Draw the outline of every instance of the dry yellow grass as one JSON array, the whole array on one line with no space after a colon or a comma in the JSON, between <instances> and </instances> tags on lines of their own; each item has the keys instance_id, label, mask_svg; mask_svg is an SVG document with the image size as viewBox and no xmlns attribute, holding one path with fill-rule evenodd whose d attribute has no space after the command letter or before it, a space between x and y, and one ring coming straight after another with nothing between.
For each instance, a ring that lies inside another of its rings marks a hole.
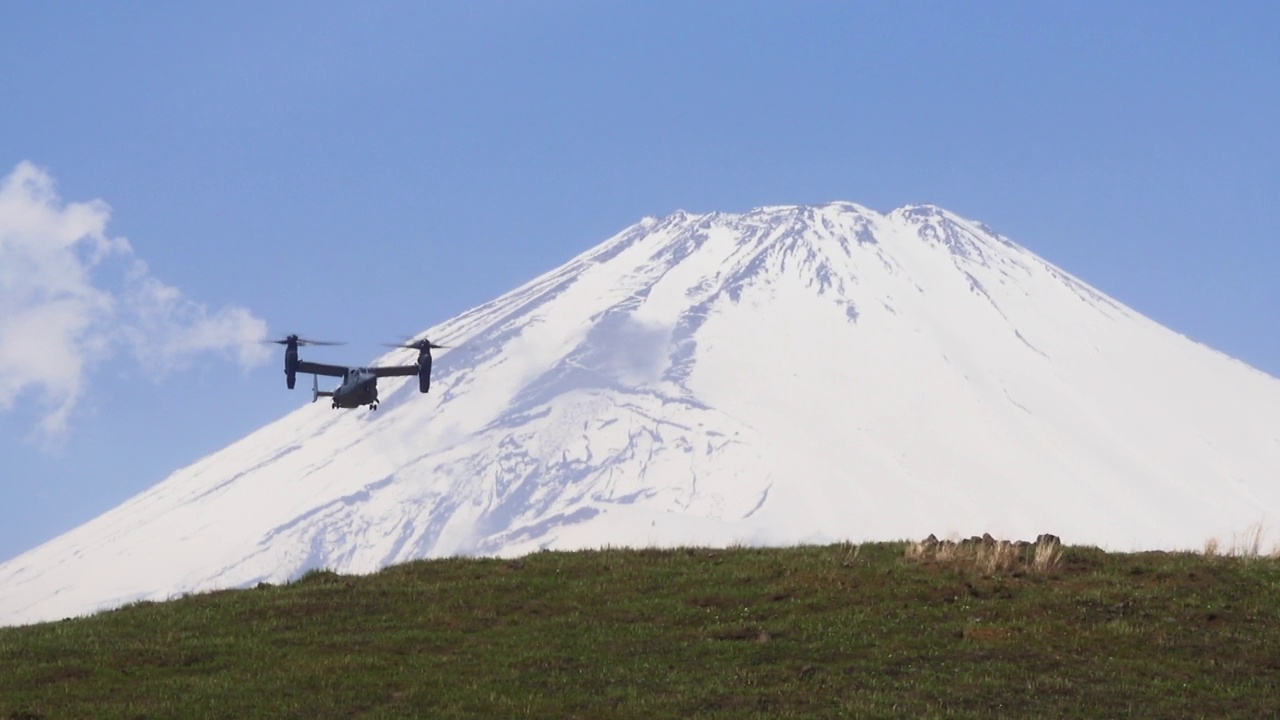
<instances>
[{"instance_id":1,"label":"dry yellow grass","mask_svg":"<svg viewBox=\"0 0 1280 720\"><path fill-rule=\"evenodd\" d=\"M949 540L939 541L932 537L923 541L908 543L905 552L906 559L918 563L932 563L972 571L984 577L1008 573L1023 572L1034 574L1047 574L1056 568L1061 558L1062 546L1059 540L1052 536L1041 536L1035 543L995 540L988 535L981 538L973 538L958 542Z\"/></svg>"},{"instance_id":2,"label":"dry yellow grass","mask_svg":"<svg viewBox=\"0 0 1280 720\"><path fill-rule=\"evenodd\" d=\"M1060 542L1042 539L1035 544L1030 564L1030 571L1035 574L1045 574L1057 567L1062 555L1062 546Z\"/></svg>"},{"instance_id":3,"label":"dry yellow grass","mask_svg":"<svg viewBox=\"0 0 1280 720\"><path fill-rule=\"evenodd\" d=\"M1263 546L1266 533L1264 524L1260 522L1249 526L1243 532L1233 533L1229 544L1224 545L1217 537L1206 539L1202 553L1207 559L1221 556L1228 557L1253 558L1269 557L1273 559L1280 559L1280 545L1274 545L1269 553L1263 553Z\"/></svg>"}]
</instances>

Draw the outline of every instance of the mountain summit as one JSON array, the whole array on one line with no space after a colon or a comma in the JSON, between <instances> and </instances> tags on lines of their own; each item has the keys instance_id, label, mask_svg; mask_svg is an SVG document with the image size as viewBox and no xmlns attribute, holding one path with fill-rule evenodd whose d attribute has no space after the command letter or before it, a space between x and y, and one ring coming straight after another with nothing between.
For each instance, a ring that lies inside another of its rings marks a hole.
<instances>
[{"instance_id":1,"label":"mountain summit","mask_svg":"<svg viewBox=\"0 0 1280 720\"><path fill-rule=\"evenodd\" d=\"M910 206L883 215L848 202L645 219L552 272L424 333L467 348L439 353L429 396L401 378L383 380L380 410L337 411L312 403L185 469L85 525L0 566L0 624L32 622L199 590L285 581L313 567L360 573L414 558L593 547L813 543L978 534L1027 539L1046 532L1115 549L1192 548L1280 517L1280 382L1145 318L989 229L933 206ZM378 362L407 364L413 353L397 349Z\"/></svg>"}]
</instances>

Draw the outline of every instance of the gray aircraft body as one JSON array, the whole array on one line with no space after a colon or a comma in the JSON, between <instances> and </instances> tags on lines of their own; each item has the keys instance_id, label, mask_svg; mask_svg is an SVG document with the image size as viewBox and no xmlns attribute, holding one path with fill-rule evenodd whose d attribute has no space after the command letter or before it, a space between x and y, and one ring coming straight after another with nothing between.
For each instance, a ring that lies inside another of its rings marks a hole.
<instances>
[{"instance_id":1,"label":"gray aircraft body","mask_svg":"<svg viewBox=\"0 0 1280 720\"><path fill-rule=\"evenodd\" d=\"M406 344L390 345L419 351L417 362L412 365L366 367L355 367L312 362L299 359L298 346L309 345L336 345L341 343L308 340L300 338L296 335L290 335L281 340L266 341L285 345L285 372L288 389L294 389L297 373L313 374L313 403L321 397L331 397L333 408L356 408L366 404L376 411L378 404L377 379L383 377L418 376L420 393L429 392L432 361L431 350L444 348L425 339ZM332 391L321 391L318 386L318 379L320 375L341 378L341 384Z\"/></svg>"}]
</instances>

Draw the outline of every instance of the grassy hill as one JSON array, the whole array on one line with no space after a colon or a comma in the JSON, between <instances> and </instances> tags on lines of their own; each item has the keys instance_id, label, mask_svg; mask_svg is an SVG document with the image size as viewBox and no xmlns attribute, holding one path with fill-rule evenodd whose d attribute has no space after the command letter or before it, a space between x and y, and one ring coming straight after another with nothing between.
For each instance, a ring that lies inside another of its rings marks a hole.
<instances>
[{"instance_id":1,"label":"grassy hill","mask_svg":"<svg viewBox=\"0 0 1280 720\"><path fill-rule=\"evenodd\" d=\"M1074 546L1034 563L1027 548L999 562L902 543L777 549L608 550L576 553L544 552L516 560L454 559L409 563L361 578L316 571L290 585L196 595L164 603L135 605L95 617L0 630L0 718L631 717L1265 717L1280 709L1280 560L1159 553L1115 554Z\"/></svg>"}]
</instances>

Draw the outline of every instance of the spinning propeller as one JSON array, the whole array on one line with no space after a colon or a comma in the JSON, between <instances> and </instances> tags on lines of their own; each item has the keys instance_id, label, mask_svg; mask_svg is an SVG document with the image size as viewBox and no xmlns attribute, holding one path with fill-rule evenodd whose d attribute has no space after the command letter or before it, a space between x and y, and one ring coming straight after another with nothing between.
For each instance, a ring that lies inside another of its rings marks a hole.
<instances>
[{"instance_id":1,"label":"spinning propeller","mask_svg":"<svg viewBox=\"0 0 1280 720\"><path fill-rule=\"evenodd\" d=\"M295 334L291 334L283 339L275 340L266 340L260 341L264 344L274 344L304 346L328 346L341 345L345 344L344 342L324 341L311 340L302 338Z\"/></svg>"},{"instance_id":2,"label":"spinning propeller","mask_svg":"<svg viewBox=\"0 0 1280 720\"><path fill-rule=\"evenodd\" d=\"M419 352L431 349L446 349L450 347L433 343L424 337L424 339L406 344L382 344L388 347L392 347L419 350Z\"/></svg>"}]
</instances>

